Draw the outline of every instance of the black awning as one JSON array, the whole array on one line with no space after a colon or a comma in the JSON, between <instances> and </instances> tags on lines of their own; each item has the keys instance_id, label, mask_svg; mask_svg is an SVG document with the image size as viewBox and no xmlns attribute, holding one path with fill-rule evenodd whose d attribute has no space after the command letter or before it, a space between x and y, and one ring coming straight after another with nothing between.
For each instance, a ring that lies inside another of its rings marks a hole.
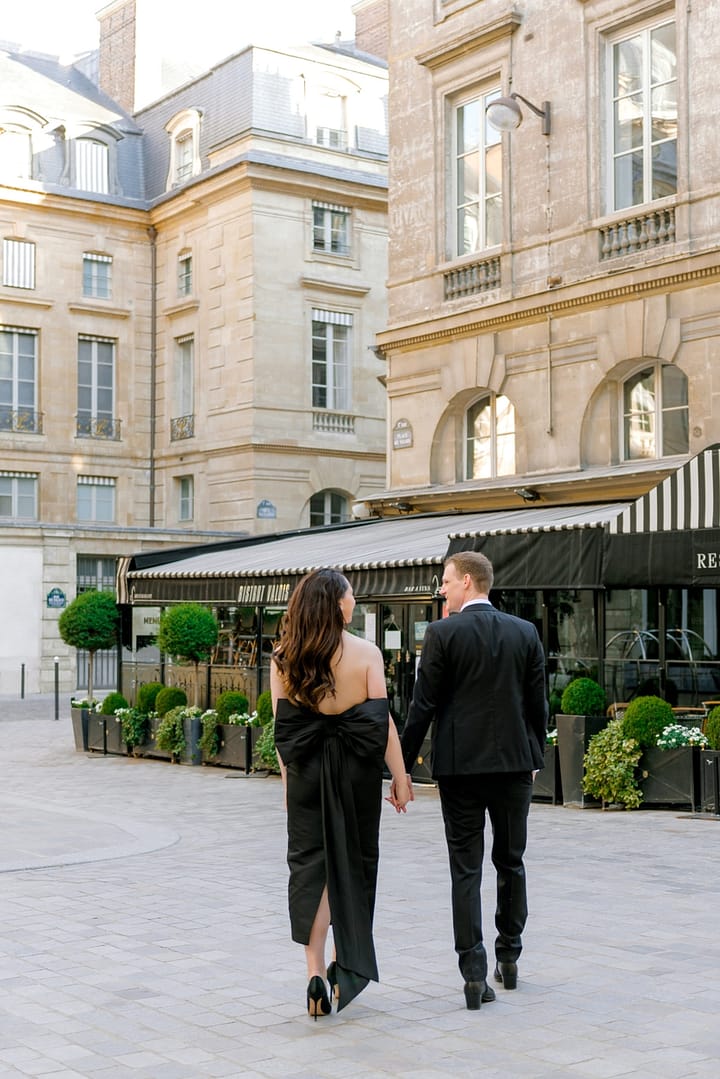
<instances>
[{"instance_id":1,"label":"black awning","mask_svg":"<svg viewBox=\"0 0 720 1079\"><path fill-rule=\"evenodd\" d=\"M651 587L664 585L678 587L720 587L720 529L680 530L634 534L606 536L604 579L605 587Z\"/></svg>"},{"instance_id":2,"label":"black awning","mask_svg":"<svg viewBox=\"0 0 720 1079\"><path fill-rule=\"evenodd\" d=\"M603 586L603 569L604 533L602 527L584 527L572 530L514 533L458 538L451 540L447 555L463 550L479 550L491 560L494 569L495 588L599 588Z\"/></svg>"}]
</instances>

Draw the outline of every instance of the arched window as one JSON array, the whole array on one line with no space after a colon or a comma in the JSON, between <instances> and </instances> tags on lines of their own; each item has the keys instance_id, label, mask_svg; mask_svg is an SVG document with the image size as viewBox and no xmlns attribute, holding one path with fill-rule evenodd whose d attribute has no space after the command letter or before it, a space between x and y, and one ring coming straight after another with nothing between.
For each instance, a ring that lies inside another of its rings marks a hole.
<instances>
[{"instance_id":1,"label":"arched window","mask_svg":"<svg viewBox=\"0 0 720 1079\"><path fill-rule=\"evenodd\" d=\"M20 179L28 179L32 177L32 152L31 135L29 131L18 127L0 126L0 174L3 180L11 182Z\"/></svg>"},{"instance_id":2,"label":"arched window","mask_svg":"<svg viewBox=\"0 0 720 1079\"><path fill-rule=\"evenodd\" d=\"M687 453L689 448L689 423L687 377L677 366L658 362L634 373L623 383L623 456L625 460L632 460L663 457Z\"/></svg>"},{"instance_id":3,"label":"arched window","mask_svg":"<svg viewBox=\"0 0 720 1079\"><path fill-rule=\"evenodd\" d=\"M514 474L516 470L515 457L515 413L513 405L505 395L490 393L476 400L466 411L466 452L465 479L488 478Z\"/></svg>"},{"instance_id":4,"label":"arched window","mask_svg":"<svg viewBox=\"0 0 720 1079\"><path fill-rule=\"evenodd\" d=\"M170 161L167 182L168 190L186 182L201 172L201 164L199 143L201 112L197 109L185 109L168 122L165 129L170 137Z\"/></svg>"},{"instance_id":5,"label":"arched window","mask_svg":"<svg viewBox=\"0 0 720 1079\"><path fill-rule=\"evenodd\" d=\"M348 500L345 495L337 491L326 489L315 494L310 498L309 507L310 527L339 523L349 520L349 509Z\"/></svg>"}]
</instances>

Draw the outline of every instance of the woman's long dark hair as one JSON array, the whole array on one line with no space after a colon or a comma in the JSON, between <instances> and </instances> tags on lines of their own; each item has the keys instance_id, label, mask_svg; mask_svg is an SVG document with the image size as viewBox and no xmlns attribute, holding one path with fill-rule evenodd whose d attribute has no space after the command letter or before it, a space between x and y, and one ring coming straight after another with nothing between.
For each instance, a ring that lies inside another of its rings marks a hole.
<instances>
[{"instance_id":1,"label":"woman's long dark hair","mask_svg":"<svg viewBox=\"0 0 720 1079\"><path fill-rule=\"evenodd\" d=\"M303 577L291 595L280 633L280 640L274 651L273 656L286 688L289 699L298 704L315 709L323 698L335 695L335 678L330 664L341 642L345 622L339 603L349 587L347 579L335 569L319 569Z\"/></svg>"}]
</instances>

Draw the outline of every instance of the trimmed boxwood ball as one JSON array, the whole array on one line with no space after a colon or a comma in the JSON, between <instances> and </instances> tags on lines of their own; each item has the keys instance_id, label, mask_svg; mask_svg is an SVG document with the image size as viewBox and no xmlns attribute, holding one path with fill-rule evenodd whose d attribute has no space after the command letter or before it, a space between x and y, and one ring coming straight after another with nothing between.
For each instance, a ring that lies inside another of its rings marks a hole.
<instances>
[{"instance_id":1,"label":"trimmed boxwood ball","mask_svg":"<svg viewBox=\"0 0 720 1079\"><path fill-rule=\"evenodd\" d=\"M218 721L221 723L226 723L229 716L236 713L242 714L247 712L249 703L247 696L243 692L230 690L222 693L217 697L215 704L215 710L218 715Z\"/></svg>"},{"instance_id":2,"label":"trimmed boxwood ball","mask_svg":"<svg viewBox=\"0 0 720 1079\"><path fill-rule=\"evenodd\" d=\"M112 692L107 695L103 701L99 712L104 715L113 715L117 709L128 707L128 702L124 696L119 692Z\"/></svg>"},{"instance_id":3,"label":"trimmed boxwood ball","mask_svg":"<svg viewBox=\"0 0 720 1079\"><path fill-rule=\"evenodd\" d=\"M570 682L564 689L561 700L561 710L563 714L589 716L603 715L606 708L606 697L605 692L595 680L587 677L579 677Z\"/></svg>"},{"instance_id":4,"label":"trimmed boxwood ball","mask_svg":"<svg viewBox=\"0 0 720 1079\"><path fill-rule=\"evenodd\" d=\"M259 694L256 704L256 711L260 725L264 727L273 721L273 713L271 693L268 689Z\"/></svg>"},{"instance_id":5,"label":"trimmed boxwood ball","mask_svg":"<svg viewBox=\"0 0 720 1079\"><path fill-rule=\"evenodd\" d=\"M622 720L624 733L626 737L634 739L642 748L654 747L665 727L674 723L674 715L671 705L660 697L650 695L638 697L629 703Z\"/></svg>"},{"instance_id":6,"label":"trimmed boxwood ball","mask_svg":"<svg viewBox=\"0 0 720 1079\"><path fill-rule=\"evenodd\" d=\"M137 707L138 711L146 715L156 710L156 700L158 695L164 687L161 682L150 682L141 685L138 689L137 698Z\"/></svg>"},{"instance_id":7,"label":"trimmed boxwood ball","mask_svg":"<svg viewBox=\"0 0 720 1079\"><path fill-rule=\"evenodd\" d=\"M703 730L708 739L710 749L720 750L720 706L717 706L710 711L705 723Z\"/></svg>"},{"instance_id":8,"label":"trimmed boxwood ball","mask_svg":"<svg viewBox=\"0 0 720 1079\"><path fill-rule=\"evenodd\" d=\"M187 704L187 696L184 690L179 687L164 687L157 695L155 701L155 709L160 717L164 716L172 709Z\"/></svg>"}]
</instances>

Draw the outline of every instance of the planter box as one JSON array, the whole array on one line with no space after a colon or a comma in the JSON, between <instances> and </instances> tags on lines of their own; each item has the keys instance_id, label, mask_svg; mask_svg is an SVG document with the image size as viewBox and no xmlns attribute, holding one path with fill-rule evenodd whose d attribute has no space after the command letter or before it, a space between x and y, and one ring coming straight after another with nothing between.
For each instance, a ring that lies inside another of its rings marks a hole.
<instances>
[{"instance_id":1,"label":"planter box","mask_svg":"<svg viewBox=\"0 0 720 1079\"><path fill-rule=\"evenodd\" d=\"M88 751L88 725L89 713L88 709L71 707L71 713L74 741L76 751Z\"/></svg>"},{"instance_id":2,"label":"planter box","mask_svg":"<svg viewBox=\"0 0 720 1079\"><path fill-rule=\"evenodd\" d=\"M537 801L549 802L554 805L562 802L562 789L559 760L557 744L545 747L544 762L544 767L537 775L534 782L532 800Z\"/></svg>"},{"instance_id":3,"label":"planter box","mask_svg":"<svg viewBox=\"0 0 720 1079\"><path fill-rule=\"evenodd\" d=\"M198 765L202 763L202 752L199 747L199 742L202 732L200 717L184 718L184 731L186 747L181 759L176 763ZM161 721L157 716L150 721L151 737L150 741L143 748L142 755L151 758L171 760L172 756L170 752L159 748L156 741L157 731Z\"/></svg>"},{"instance_id":4,"label":"planter box","mask_svg":"<svg viewBox=\"0 0 720 1079\"><path fill-rule=\"evenodd\" d=\"M127 755L127 748L122 738L122 732L121 725L113 715L107 716L96 713L90 713L88 724L88 749L91 751L116 755Z\"/></svg>"},{"instance_id":5,"label":"planter box","mask_svg":"<svg viewBox=\"0 0 720 1079\"><path fill-rule=\"evenodd\" d=\"M699 807L701 811L720 816L720 750L702 749L699 754L700 792Z\"/></svg>"},{"instance_id":6,"label":"planter box","mask_svg":"<svg viewBox=\"0 0 720 1079\"><path fill-rule=\"evenodd\" d=\"M700 751L698 747L686 746L668 750L652 747L645 750L640 762L641 776L640 784L643 796L643 805L687 806L693 812L700 804Z\"/></svg>"},{"instance_id":7,"label":"planter box","mask_svg":"<svg viewBox=\"0 0 720 1079\"><path fill-rule=\"evenodd\" d=\"M558 714L556 717L558 734L558 753L562 786L563 804L582 808L590 806L597 807L600 803L583 792L584 759L590 739L607 726L610 719L606 716L587 716Z\"/></svg>"},{"instance_id":8,"label":"planter box","mask_svg":"<svg viewBox=\"0 0 720 1079\"><path fill-rule=\"evenodd\" d=\"M213 765L238 769L249 773L251 764L251 741L247 733L253 728L229 724L219 724L217 729L220 746L219 752L207 762Z\"/></svg>"}]
</instances>

